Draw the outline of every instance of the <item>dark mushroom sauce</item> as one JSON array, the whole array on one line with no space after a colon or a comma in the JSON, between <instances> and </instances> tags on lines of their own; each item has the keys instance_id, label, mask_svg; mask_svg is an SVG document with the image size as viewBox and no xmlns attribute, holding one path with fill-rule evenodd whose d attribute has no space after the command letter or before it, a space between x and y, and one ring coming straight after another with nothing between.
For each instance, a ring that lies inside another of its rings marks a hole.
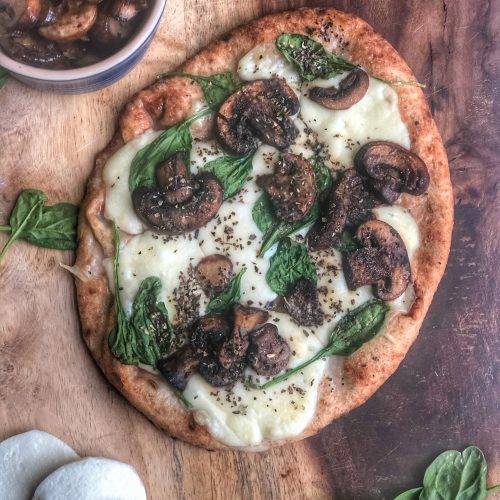
<instances>
[{"instance_id":1,"label":"dark mushroom sauce","mask_svg":"<svg viewBox=\"0 0 500 500\"><path fill-rule=\"evenodd\" d=\"M149 5L148 0L0 0L0 46L4 53L16 61L35 67L60 70L83 67L97 62L110 56L124 46L139 26Z\"/></svg>"}]
</instances>

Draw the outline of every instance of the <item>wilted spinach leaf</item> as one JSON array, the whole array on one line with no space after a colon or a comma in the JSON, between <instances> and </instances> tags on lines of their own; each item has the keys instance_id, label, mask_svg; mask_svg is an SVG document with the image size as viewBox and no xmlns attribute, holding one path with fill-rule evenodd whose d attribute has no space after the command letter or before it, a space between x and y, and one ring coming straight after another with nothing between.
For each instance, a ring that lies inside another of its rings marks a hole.
<instances>
[{"instance_id":1,"label":"wilted spinach leaf","mask_svg":"<svg viewBox=\"0 0 500 500\"><path fill-rule=\"evenodd\" d=\"M266 275L266 281L272 290L279 295L284 295L300 278L305 278L314 283L318 282L316 270L310 259L306 248L304 244L297 243L287 238L280 241L276 253L270 258L270 265Z\"/></svg>"},{"instance_id":2,"label":"wilted spinach leaf","mask_svg":"<svg viewBox=\"0 0 500 500\"><path fill-rule=\"evenodd\" d=\"M204 170L213 173L219 180L223 186L224 194L224 199L228 199L238 193L242 188L252 171L252 160L253 152L242 157L236 158L229 156L224 156L211 161L205 165Z\"/></svg>"},{"instance_id":3,"label":"wilted spinach leaf","mask_svg":"<svg viewBox=\"0 0 500 500\"><path fill-rule=\"evenodd\" d=\"M241 297L240 284L243 276L246 271L246 268L242 268L238 274L234 277L232 279L226 288L217 296L211 299L208 304L206 309L206 313L226 313L230 311L233 306L238 303Z\"/></svg>"}]
</instances>

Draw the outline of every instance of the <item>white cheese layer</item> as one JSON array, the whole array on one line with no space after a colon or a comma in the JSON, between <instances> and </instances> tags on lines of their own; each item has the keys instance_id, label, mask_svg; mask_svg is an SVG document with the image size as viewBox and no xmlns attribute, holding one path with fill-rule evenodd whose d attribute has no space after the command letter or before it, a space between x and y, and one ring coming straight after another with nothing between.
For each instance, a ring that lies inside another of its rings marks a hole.
<instances>
[{"instance_id":1,"label":"white cheese layer","mask_svg":"<svg viewBox=\"0 0 500 500\"><path fill-rule=\"evenodd\" d=\"M107 219L113 220L120 229L130 234L137 234L142 233L145 227L134 211L128 185L128 181L131 163L135 155L144 147L153 141L162 132L148 131L119 149L108 161L103 171L103 178L106 188L105 209L104 214Z\"/></svg>"},{"instance_id":2,"label":"white cheese layer","mask_svg":"<svg viewBox=\"0 0 500 500\"><path fill-rule=\"evenodd\" d=\"M158 276L162 283L161 296L174 323L182 322L182 315L175 303L190 274L190 269L204 256L216 253L227 255L231 259L236 273L245 266L247 270L241 284L241 304L262 307L277 297L265 281L270 259L277 247L271 248L264 257L256 258L262 243L262 235L252 219L252 208L262 192L255 182L257 176L272 172L281 152L267 145L260 146L253 157L253 173L239 194L224 202L215 218L204 227L187 235L167 238L145 230L133 211L127 183L131 160L137 150L156 136L146 134L118 152L105 167L104 174L107 189L106 216L116 221L122 230L137 235L124 242L120 259L120 294L126 311L130 311L131 304L142 280L149 276ZM295 68L280 56L273 44L262 44L241 59L238 69L239 76L246 80L281 76L300 94L301 112L294 122L299 132L296 142L289 150L308 158L317 152L315 145L319 145L329 167L338 169L351 167L355 152L365 143L372 140L389 140L409 148L408 132L399 114L396 94L389 86L371 78L368 92L360 102L345 111L331 111L311 101L307 96L310 86L338 84L341 77L301 85ZM205 425L216 439L228 445L241 447L258 446L264 440L286 439L298 435L306 428L315 414L318 386L327 362L321 359L285 382L265 391L248 389L240 382L230 391L212 387L198 374L191 378L183 395L192 403L197 421ZM363 287L351 292L347 287L342 269L340 252L332 251L309 253L318 271L319 300L325 316L324 324L313 328L301 328L286 314L272 314L272 320L293 351L290 366L295 366L311 357L326 343L333 327L346 313L373 297L371 287ZM376 208L375 215L395 228L405 243L411 259L420 245L418 226L407 210L397 206ZM202 141L194 139L190 158L192 174L202 170L206 163L224 154L215 141ZM394 311L407 312L413 301L413 288L409 287L408 291L391 305ZM191 280L187 289L198 302L198 314L204 314L208 299ZM307 227L294 236L299 239L307 233ZM107 269L112 284L111 262L107 262ZM341 358L328 361L342 363ZM256 376L250 368L246 373Z\"/></svg>"}]
</instances>

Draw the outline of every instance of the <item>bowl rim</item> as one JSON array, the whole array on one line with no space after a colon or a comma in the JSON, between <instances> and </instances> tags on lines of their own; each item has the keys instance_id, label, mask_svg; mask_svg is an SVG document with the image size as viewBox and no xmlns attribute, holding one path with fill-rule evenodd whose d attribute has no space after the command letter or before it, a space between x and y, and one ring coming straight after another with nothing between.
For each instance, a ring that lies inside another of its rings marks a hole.
<instances>
[{"instance_id":1,"label":"bowl rim","mask_svg":"<svg viewBox=\"0 0 500 500\"><path fill-rule=\"evenodd\" d=\"M111 70L123 62L140 49L147 40L149 36L156 28L161 18L167 2L167 0L153 0L153 4L142 24L127 44L114 54L96 63L81 68L61 70L39 68L27 65L16 61L7 56L4 52L0 50L0 65L8 71L33 80L40 80L50 82L63 82L87 79L97 76Z\"/></svg>"}]
</instances>

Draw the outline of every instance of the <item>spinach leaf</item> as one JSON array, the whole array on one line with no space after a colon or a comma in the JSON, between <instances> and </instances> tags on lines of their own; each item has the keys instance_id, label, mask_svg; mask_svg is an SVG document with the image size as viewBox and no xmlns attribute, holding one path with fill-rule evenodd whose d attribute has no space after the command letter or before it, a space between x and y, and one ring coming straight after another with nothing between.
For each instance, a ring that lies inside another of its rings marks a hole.
<instances>
[{"instance_id":1,"label":"spinach leaf","mask_svg":"<svg viewBox=\"0 0 500 500\"><path fill-rule=\"evenodd\" d=\"M276 219L271 201L266 193L260 196L252 211L253 220L259 228L264 234L263 242L260 250L258 256L265 254L271 247L285 237L298 231L303 228L313 224L319 216L319 203L318 198L324 193L331 188L333 181L331 171L324 164L318 156L313 156L310 160L313 166L315 172L317 195L316 199L310 210L303 219L290 223L280 221Z\"/></svg>"},{"instance_id":2,"label":"spinach leaf","mask_svg":"<svg viewBox=\"0 0 500 500\"><path fill-rule=\"evenodd\" d=\"M480 500L486 498L486 462L483 453L477 447L468 447L461 453L454 450L447 451L438 456L426 470L423 481L423 490L419 498L423 500L433 500L437 499L450 500L458 498L462 500Z\"/></svg>"},{"instance_id":3,"label":"spinach leaf","mask_svg":"<svg viewBox=\"0 0 500 500\"><path fill-rule=\"evenodd\" d=\"M51 206L44 205L48 197L41 191L32 189L22 191L17 199L9 220L9 225L0 226L0 232L10 232L11 235L0 253L0 261L14 242L18 239L23 239L34 245L49 248L68 250L76 248L77 207L68 203L62 203Z\"/></svg>"},{"instance_id":4,"label":"spinach leaf","mask_svg":"<svg viewBox=\"0 0 500 500\"><path fill-rule=\"evenodd\" d=\"M246 268L242 268L238 274L233 278L225 289L217 296L211 299L208 304L206 309L206 313L226 313L230 311L234 304L238 303L241 297L240 284L243 276L246 271Z\"/></svg>"},{"instance_id":5,"label":"spinach leaf","mask_svg":"<svg viewBox=\"0 0 500 500\"><path fill-rule=\"evenodd\" d=\"M420 496L420 494L423 489L422 487L418 487L407 491L403 493L402 493L395 498L395 500L418 500Z\"/></svg>"},{"instance_id":6,"label":"spinach leaf","mask_svg":"<svg viewBox=\"0 0 500 500\"><path fill-rule=\"evenodd\" d=\"M129 191L132 192L139 186L152 187L155 185L155 170L157 165L175 153L181 151L190 152L192 145L192 136L189 128L192 122L209 113L212 109L206 108L195 114L185 121L168 129L163 132L151 143L142 148L135 156L132 161L129 177Z\"/></svg>"},{"instance_id":7,"label":"spinach leaf","mask_svg":"<svg viewBox=\"0 0 500 500\"><path fill-rule=\"evenodd\" d=\"M217 177L223 186L224 194L224 199L228 199L238 193L242 188L252 171L252 160L253 152L242 157L236 158L229 156L224 156L211 161L205 165L204 170L211 172Z\"/></svg>"},{"instance_id":8,"label":"spinach leaf","mask_svg":"<svg viewBox=\"0 0 500 500\"><path fill-rule=\"evenodd\" d=\"M238 86L234 78L233 72L224 72L208 76L202 76L183 73L168 73L157 76L158 78L167 77L184 77L192 80L199 84L204 94L205 99L209 107L216 107L224 101L233 93L237 90Z\"/></svg>"},{"instance_id":9,"label":"spinach leaf","mask_svg":"<svg viewBox=\"0 0 500 500\"><path fill-rule=\"evenodd\" d=\"M158 296L161 290L161 280L156 277L148 277L142 281L133 302L131 315L128 319L122 306L119 294L119 280L118 276L120 244L120 234L114 225L115 246L114 269L115 303L117 314L117 324L110 334L109 339L109 346L112 353L124 364L136 364L140 362L150 365L155 366L158 361L169 353L174 333L164 302L158 302Z\"/></svg>"},{"instance_id":10,"label":"spinach leaf","mask_svg":"<svg viewBox=\"0 0 500 500\"><path fill-rule=\"evenodd\" d=\"M467 448L461 453L454 450L445 451L436 458L427 469L424 476L423 487L411 489L397 496L395 500L474 500L484 500L491 491L497 489L500 485L487 488L486 483L487 466L485 458L482 452L479 448L472 446Z\"/></svg>"},{"instance_id":11,"label":"spinach leaf","mask_svg":"<svg viewBox=\"0 0 500 500\"><path fill-rule=\"evenodd\" d=\"M329 343L315 355L295 368L291 369L261 385L257 385L251 382L247 382L247 385L255 389L266 389L278 383L288 379L289 377L322 358L335 355L344 356L351 354L357 350L365 343L374 338L384 326L387 312L389 308L383 301L376 299L372 299L346 314L336 325L330 335Z\"/></svg>"},{"instance_id":12,"label":"spinach leaf","mask_svg":"<svg viewBox=\"0 0 500 500\"><path fill-rule=\"evenodd\" d=\"M284 295L288 290L292 286L301 278L305 278L315 283L317 282L317 275L316 270L310 259L306 248L304 244L297 243L285 237L279 244L276 253L270 258L270 265L266 275L266 281L272 290L279 295Z\"/></svg>"},{"instance_id":13,"label":"spinach leaf","mask_svg":"<svg viewBox=\"0 0 500 500\"><path fill-rule=\"evenodd\" d=\"M346 229L342 234L340 238L334 245L337 250L341 252L352 252L360 248L359 244L356 241L350 231Z\"/></svg>"},{"instance_id":14,"label":"spinach leaf","mask_svg":"<svg viewBox=\"0 0 500 500\"><path fill-rule=\"evenodd\" d=\"M9 77L9 74L4 68L0 67L0 89L1 89Z\"/></svg>"},{"instance_id":15,"label":"spinach leaf","mask_svg":"<svg viewBox=\"0 0 500 500\"><path fill-rule=\"evenodd\" d=\"M355 69L357 66L329 52L319 43L304 35L298 34L283 34L276 39L276 46L278 49L288 61L294 64L297 68L301 77L305 80L311 81L317 78L330 78L341 72Z\"/></svg>"}]
</instances>

